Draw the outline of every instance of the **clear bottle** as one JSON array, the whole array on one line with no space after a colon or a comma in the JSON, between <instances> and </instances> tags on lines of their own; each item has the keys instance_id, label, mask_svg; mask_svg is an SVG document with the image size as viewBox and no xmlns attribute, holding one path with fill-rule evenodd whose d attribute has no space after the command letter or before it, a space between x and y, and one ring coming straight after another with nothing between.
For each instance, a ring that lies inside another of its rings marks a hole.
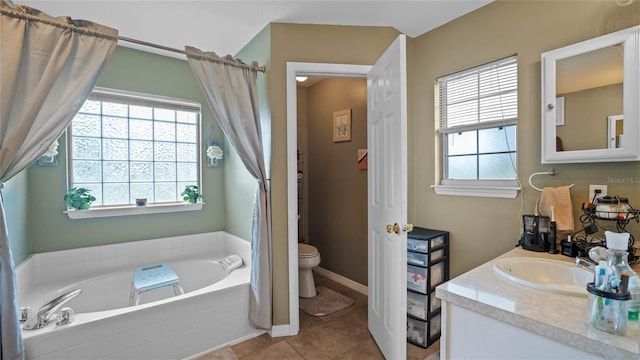
<instances>
[{"instance_id":1,"label":"clear bottle","mask_svg":"<svg viewBox=\"0 0 640 360\"><path fill-rule=\"evenodd\" d=\"M627 273L629 276L628 290L632 298L627 301L628 317L629 320L638 320L638 314L640 310L640 278L636 272L629 266L628 259L628 245L629 233L616 233L605 230L605 235L607 243L607 251L608 257L607 264L613 271L613 275L619 279L623 273Z\"/></svg>"}]
</instances>

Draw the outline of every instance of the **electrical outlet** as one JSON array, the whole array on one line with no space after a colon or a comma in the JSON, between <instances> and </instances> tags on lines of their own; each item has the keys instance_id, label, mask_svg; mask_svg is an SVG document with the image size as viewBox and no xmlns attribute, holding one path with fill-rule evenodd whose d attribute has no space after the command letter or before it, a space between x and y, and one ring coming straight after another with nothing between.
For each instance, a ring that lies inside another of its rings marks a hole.
<instances>
[{"instance_id":1,"label":"electrical outlet","mask_svg":"<svg viewBox=\"0 0 640 360\"><path fill-rule=\"evenodd\" d=\"M606 196L607 194L607 185L589 185L589 197L588 201L590 202L594 202L595 204L595 199ZM599 189L599 194L598 192Z\"/></svg>"}]
</instances>

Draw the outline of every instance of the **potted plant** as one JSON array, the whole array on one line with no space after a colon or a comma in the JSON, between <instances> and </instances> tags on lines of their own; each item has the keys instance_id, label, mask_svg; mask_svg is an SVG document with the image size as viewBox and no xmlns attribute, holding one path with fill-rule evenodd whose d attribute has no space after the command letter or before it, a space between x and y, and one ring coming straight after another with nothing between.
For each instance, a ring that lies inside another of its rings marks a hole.
<instances>
[{"instance_id":1,"label":"potted plant","mask_svg":"<svg viewBox=\"0 0 640 360\"><path fill-rule=\"evenodd\" d=\"M88 210L92 202L96 200L96 198L90 194L90 190L85 188L72 187L64 197L68 209L84 210Z\"/></svg>"},{"instance_id":2,"label":"potted plant","mask_svg":"<svg viewBox=\"0 0 640 360\"><path fill-rule=\"evenodd\" d=\"M199 199L203 199L203 195L199 192L199 187L196 185L186 185L184 191L180 194L183 196L183 200L184 200L191 204L195 204L198 200Z\"/></svg>"}]
</instances>

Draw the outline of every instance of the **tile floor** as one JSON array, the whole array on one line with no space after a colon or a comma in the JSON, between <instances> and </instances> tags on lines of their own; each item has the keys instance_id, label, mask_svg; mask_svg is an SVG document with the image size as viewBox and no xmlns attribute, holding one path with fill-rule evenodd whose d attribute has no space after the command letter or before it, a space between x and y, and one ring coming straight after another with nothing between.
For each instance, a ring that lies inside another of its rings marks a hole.
<instances>
[{"instance_id":1,"label":"tile floor","mask_svg":"<svg viewBox=\"0 0 640 360\"><path fill-rule=\"evenodd\" d=\"M343 360L360 359L385 359L367 329L367 296L324 277L314 274L317 286L322 285L341 293L354 299L354 304L345 309L323 317L313 317L300 310L300 330L297 336L272 338L266 334L229 347L225 347L212 352L198 356L195 360L252 360L256 359L265 360L312 360L335 359ZM407 359L418 360L438 358L439 341L425 349L407 343Z\"/></svg>"}]
</instances>

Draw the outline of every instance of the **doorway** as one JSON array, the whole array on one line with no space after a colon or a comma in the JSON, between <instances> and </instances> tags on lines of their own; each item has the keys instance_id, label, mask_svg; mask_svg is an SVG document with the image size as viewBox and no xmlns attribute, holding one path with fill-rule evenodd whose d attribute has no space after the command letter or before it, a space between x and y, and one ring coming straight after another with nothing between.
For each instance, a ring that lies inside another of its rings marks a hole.
<instances>
[{"instance_id":1,"label":"doorway","mask_svg":"<svg viewBox=\"0 0 640 360\"><path fill-rule=\"evenodd\" d=\"M297 210L298 204L297 193L297 155L295 151L287 151L287 162L288 242L289 294L289 331L290 335L298 334L299 328L298 249L298 225ZM366 78L371 66L362 65L329 64L317 63L287 63L287 149L297 149L297 89L296 76L348 77L355 78Z\"/></svg>"}]
</instances>

